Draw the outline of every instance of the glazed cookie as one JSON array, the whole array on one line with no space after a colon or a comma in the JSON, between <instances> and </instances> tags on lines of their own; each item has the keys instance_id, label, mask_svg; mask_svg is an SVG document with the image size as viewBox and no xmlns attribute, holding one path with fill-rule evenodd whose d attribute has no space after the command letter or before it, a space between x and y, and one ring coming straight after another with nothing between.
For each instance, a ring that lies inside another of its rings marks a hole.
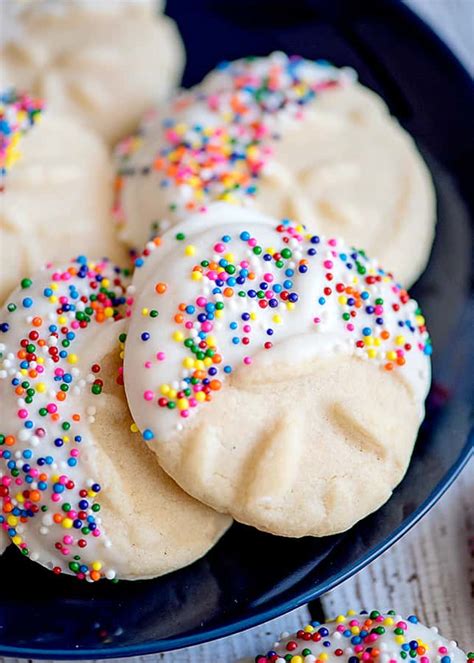
<instances>
[{"instance_id":1,"label":"glazed cookie","mask_svg":"<svg viewBox=\"0 0 474 663\"><path fill-rule=\"evenodd\" d=\"M29 90L47 99L51 110L71 115L99 133L111 144L135 129L142 114L153 104L164 100L178 81L184 64L184 51L174 22L164 15L153 16L150 2L142 3L72 0L57 0L52 2L28 3L20 12L14 12L19 0L4 0L10 16L10 25L0 52L2 84Z\"/></svg>"},{"instance_id":2,"label":"glazed cookie","mask_svg":"<svg viewBox=\"0 0 474 663\"><path fill-rule=\"evenodd\" d=\"M313 622L293 634L283 633L280 638L267 653L255 657L255 663L315 663L319 661L327 663L358 663L362 661L386 663L405 663L409 660L413 663L473 663L474 654L467 655L458 648L456 642L448 640L440 635L436 627L428 627L421 624L416 616L412 615L405 619L394 611L382 612L374 610L370 612L350 611L325 624Z\"/></svg>"},{"instance_id":3,"label":"glazed cookie","mask_svg":"<svg viewBox=\"0 0 474 663\"><path fill-rule=\"evenodd\" d=\"M325 62L314 62L275 53L266 58L246 59L223 65L207 77L198 88L177 98L167 111L156 112L145 119L140 134L122 142L117 151L118 173L116 211L124 241L141 246L151 235L182 219L191 211L204 210L210 201L221 200L255 207L278 218L288 216L324 233L342 235L351 245L362 246L395 272L403 284L410 285L425 267L432 243L435 220L435 201L430 175L412 139L400 126L377 95L356 82L353 70L334 67Z\"/></svg>"},{"instance_id":4,"label":"glazed cookie","mask_svg":"<svg viewBox=\"0 0 474 663\"><path fill-rule=\"evenodd\" d=\"M188 564L205 554L228 527L230 520L189 497L161 470L154 456L136 433L126 403L123 387L121 354L125 337L127 308L132 303L120 270L105 262L91 263L80 257L61 270L51 267L22 282L2 311L0 329L1 354L0 379L0 485L3 507L0 517L0 527L27 557L58 573L66 573L91 581L107 578L137 579L158 576Z\"/></svg>"},{"instance_id":5,"label":"glazed cookie","mask_svg":"<svg viewBox=\"0 0 474 663\"><path fill-rule=\"evenodd\" d=\"M117 239L110 216L112 169L106 147L97 136L73 120L44 109L43 102L24 94L6 91L0 97L0 304L23 276L29 275L44 265L45 260L63 259L65 247L73 245L78 254L92 251L97 255L108 255L115 261L126 261L126 253Z\"/></svg>"},{"instance_id":6,"label":"glazed cookie","mask_svg":"<svg viewBox=\"0 0 474 663\"><path fill-rule=\"evenodd\" d=\"M145 439L156 453L163 468L190 494L207 504L261 530L286 536L325 535L343 531L385 502L406 471L424 410L424 400L430 384L430 341L421 312L405 291L365 253L348 247L342 240L321 237L289 221L276 222L257 212L218 202L200 219L193 217L149 243L138 261L134 279L137 297L125 350L124 376L130 410Z\"/></svg>"}]
</instances>

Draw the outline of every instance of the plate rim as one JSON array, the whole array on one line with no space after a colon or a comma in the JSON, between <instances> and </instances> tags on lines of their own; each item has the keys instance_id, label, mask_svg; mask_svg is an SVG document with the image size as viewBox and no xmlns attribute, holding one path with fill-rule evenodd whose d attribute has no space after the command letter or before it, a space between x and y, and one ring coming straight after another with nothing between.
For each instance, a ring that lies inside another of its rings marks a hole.
<instances>
[{"instance_id":1,"label":"plate rim","mask_svg":"<svg viewBox=\"0 0 474 663\"><path fill-rule=\"evenodd\" d=\"M146 643L111 647L106 649L101 648L61 649L38 649L27 647L7 646L0 644L0 656L44 660L50 659L63 660L78 660L124 658L170 652L207 643L242 632L277 618L294 610L321 596L356 574L376 559L392 546L426 515L452 485L461 472L474 456L474 424L468 432L466 441L456 460L424 501L393 531L378 544L356 562L335 574L318 586L317 591L307 590L292 598L263 609L258 608L252 616L235 621L222 626L204 630L190 635L174 636ZM438 48L456 67L465 80L467 86L474 92L474 80L458 58L450 48L428 23L402 0L385 0L388 4L396 7L420 32L424 32ZM467 297L467 306L472 305L472 299Z\"/></svg>"},{"instance_id":2,"label":"plate rim","mask_svg":"<svg viewBox=\"0 0 474 663\"><path fill-rule=\"evenodd\" d=\"M468 433L467 439L457 459L421 505L378 545L352 565L333 575L315 591L308 590L277 605L259 610L251 616L225 625L190 635L170 637L147 643L114 647L108 649L98 648L86 648L77 650L53 649L37 649L25 647L5 646L0 645L0 656L24 658L67 660L101 659L120 658L169 652L214 641L249 629L288 613L306 604L332 589L357 573L377 558L392 546L426 515L452 485L463 469L474 456L474 425Z\"/></svg>"}]
</instances>

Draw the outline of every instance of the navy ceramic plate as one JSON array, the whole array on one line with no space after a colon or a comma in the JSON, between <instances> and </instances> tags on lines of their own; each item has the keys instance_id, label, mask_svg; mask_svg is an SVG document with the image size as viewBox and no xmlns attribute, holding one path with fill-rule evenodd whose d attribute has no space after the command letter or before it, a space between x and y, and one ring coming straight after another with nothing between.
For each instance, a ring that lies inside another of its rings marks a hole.
<instances>
[{"instance_id":1,"label":"navy ceramic plate","mask_svg":"<svg viewBox=\"0 0 474 663\"><path fill-rule=\"evenodd\" d=\"M474 321L470 280L472 272L471 235L474 201L472 185L474 93L470 79L443 44L403 5L390 0L284 0L240 0L231 3L220 0L169 0L168 11L179 23L188 51L188 64L183 81L187 86L200 80L218 61L280 49L312 58L326 57L338 65L351 65L359 71L361 81L382 95L394 113L417 140L433 172L438 198L439 219L435 244L428 269L413 291L425 310L434 341L434 383L428 402L428 411L407 476L384 507L345 534L319 539L288 540L267 535L236 524L207 556L190 567L154 581L84 586L72 578L56 577L9 550L0 561L0 654L32 658L100 658L160 652L200 643L250 627L314 599L358 571L398 539L432 506L454 479L471 454L473 437L469 438L470 405L474 402L472 344Z\"/></svg>"}]
</instances>

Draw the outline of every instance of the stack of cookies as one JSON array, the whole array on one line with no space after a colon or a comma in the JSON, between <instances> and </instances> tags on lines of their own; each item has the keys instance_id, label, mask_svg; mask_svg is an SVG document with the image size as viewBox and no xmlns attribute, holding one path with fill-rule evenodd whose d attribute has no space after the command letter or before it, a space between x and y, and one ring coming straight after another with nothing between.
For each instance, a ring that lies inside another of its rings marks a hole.
<instances>
[{"instance_id":1,"label":"stack of cookies","mask_svg":"<svg viewBox=\"0 0 474 663\"><path fill-rule=\"evenodd\" d=\"M7 0L12 29L2 48L2 85L8 84L0 99L1 227L0 401L1 543L13 542L25 556L54 571L89 581L155 577L181 567L204 555L235 520L273 534L286 537L324 536L346 530L382 505L405 474L422 419L430 378L431 342L421 310L406 290L426 266L434 233L435 209L431 178L415 145L378 96L357 82L356 72L279 53L222 64L194 89L170 93L182 70L182 48L174 26L145 0L127 3L85 0ZM140 127L123 138L147 108ZM112 155L108 147L122 136Z\"/></svg>"}]
</instances>

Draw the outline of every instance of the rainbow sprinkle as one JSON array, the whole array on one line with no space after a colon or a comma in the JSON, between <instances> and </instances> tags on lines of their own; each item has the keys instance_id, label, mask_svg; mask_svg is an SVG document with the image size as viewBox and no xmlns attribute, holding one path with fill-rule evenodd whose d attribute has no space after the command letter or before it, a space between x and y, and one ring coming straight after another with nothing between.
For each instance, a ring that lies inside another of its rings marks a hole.
<instances>
[{"instance_id":1,"label":"rainbow sprinkle","mask_svg":"<svg viewBox=\"0 0 474 663\"><path fill-rule=\"evenodd\" d=\"M50 268L38 276L38 284L27 278L21 280L21 287L6 306L4 321L0 325L0 381L5 381L2 387L5 409L7 396L17 405L15 430L3 430L0 434L0 496L2 503L0 526L25 556L38 559L34 544L41 540L41 547L51 546L51 568L57 575L65 571L87 581L96 581L103 577L114 579L115 571L106 568L94 554L98 550L95 542L105 538L104 545L108 546L106 534L100 528L100 506L101 485L95 478L86 476L81 465L81 454L88 446L86 422L93 413L76 407L77 398L86 390L97 396L101 393L103 384L100 375L101 365L81 366L81 342L85 343L87 330L103 324L110 324L128 315L132 302L127 294L126 274L107 262L89 263L85 257L79 257L63 270ZM18 347L10 347L9 338L24 328ZM29 527L34 528L35 536L45 535L28 544Z\"/></svg>"},{"instance_id":2,"label":"rainbow sprinkle","mask_svg":"<svg viewBox=\"0 0 474 663\"><path fill-rule=\"evenodd\" d=\"M0 92L0 191L4 189L4 179L8 171L21 156L19 145L21 139L39 120L44 107L43 101L31 97L26 94L19 93L12 89Z\"/></svg>"},{"instance_id":3,"label":"rainbow sprinkle","mask_svg":"<svg viewBox=\"0 0 474 663\"><path fill-rule=\"evenodd\" d=\"M324 624L316 621L305 626L292 635L282 634L282 640L275 644L274 648L266 653L255 657L255 663L326 663L330 660L338 659L346 663L375 663L380 661L384 663L452 663L461 661L474 662L474 653L468 653L467 657L451 642L440 636L436 629L430 629L420 624L417 616L411 615L406 619L401 618L393 609L383 614L377 610L357 612L351 609L346 615L340 615L335 619Z\"/></svg>"},{"instance_id":4,"label":"rainbow sprinkle","mask_svg":"<svg viewBox=\"0 0 474 663\"><path fill-rule=\"evenodd\" d=\"M153 117L149 115L140 134L124 140L117 148L118 169L115 186L116 194L114 212L119 224L126 222L121 193L127 179L134 176L148 177L155 172L159 178L158 186L162 189L177 188L176 199L169 203L169 213L205 211L207 203L217 200L241 204L245 198L254 197L258 190L258 179L273 152L273 143L280 138L271 118L282 114L293 120L302 120L305 108L322 92L349 83L353 80L353 72L336 68L325 61L310 62L298 56L289 57L278 54L278 59L270 57L268 66L262 67L262 71L255 71L253 65L255 58L220 65L218 71L224 74L225 88L208 94L202 91L186 93L177 97L171 107L170 116L163 120L159 149L153 160L138 167L133 164L132 158L147 139L147 128ZM195 116L203 114L206 120L201 124L187 122L181 118L186 116L186 110L195 105ZM151 224L152 235L157 233L159 221L153 220Z\"/></svg>"}]
</instances>

